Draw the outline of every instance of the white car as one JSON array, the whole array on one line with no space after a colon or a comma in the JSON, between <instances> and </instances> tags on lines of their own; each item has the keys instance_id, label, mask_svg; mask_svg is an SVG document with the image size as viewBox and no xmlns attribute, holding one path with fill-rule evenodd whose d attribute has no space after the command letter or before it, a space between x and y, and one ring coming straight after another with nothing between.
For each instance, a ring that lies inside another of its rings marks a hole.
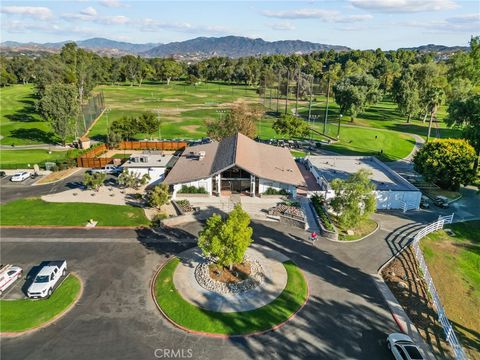
<instances>
[{"instance_id":1,"label":"white car","mask_svg":"<svg viewBox=\"0 0 480 360\"><path fill-rule=\"evenodd\" d=\"M22 172L16 173L11 177L10 181L15 182L21 182L31 177L31 174L32 173L24 171L26 172Z\"/></svg>"},{"instance_id":2,"label":"white car","mask_svg":"<svg viewBox=\"0 0 480 360\"><path fill-rule=\"evenodd\" d=\"M22 268L17 266L10 265L6 265L0 269L0 295L14 283L17 279L21 278L22 274Z\"/></svg>"},{"instance_id":3,"label":"white car","mask_svg":"<svg viewBox=\"0 0 480 360\"><path fill-rule=\"evenodd\" d=\"M62 276L65 276L67 271L67 264L65 260L59 261L51 261L46 265L42 267L36 276L34 280L27 290L27 294L29 298L47 298L51 296L54 290L55 286Z\"/></svg>"},{"instance_id":4,"label":"white car","mask_svg":"<svg viewBox=\"0 0 480 360\"><path fill-rule=\"evenodd\" d=\"M396 360L424 360L424 358L421 354L418 348L413 341L408 335L401 333L393 333L388 336L387 341L387 348L391 351L393 355Z\"/></svg>"}]
</instances>

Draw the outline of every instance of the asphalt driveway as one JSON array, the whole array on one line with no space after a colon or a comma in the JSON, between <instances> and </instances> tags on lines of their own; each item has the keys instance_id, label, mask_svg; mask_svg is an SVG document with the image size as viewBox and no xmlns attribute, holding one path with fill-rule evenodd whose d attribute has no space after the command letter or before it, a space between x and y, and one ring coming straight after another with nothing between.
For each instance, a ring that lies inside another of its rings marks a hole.
<instances>
[{"instance_id":1,"label":"asphalt driveway","mask_svg":"<svg viewBox=\"0 0 480 360\"><path fill-rule=\"evenodd\" d=\"M384 343L386 334L397 329L387 308L370 275L357 264L345 261L355 257L355 251L342 250L338 255L333 242L314 248L307 240L304 232L276 224L258 222L253 225L255 242L269 246L285 254L298 263L305 273L310 287L310 300L299 314L282 329L261 336L220 340L190 335L174 328L160 316L149 293L149 283L156 268L173 254L195 245L190 241L172 241L171 236L149 241L130 239L116 242L105 234L96 238L96 232L90 232L87 239L75 238L70 241L67 234L62 241L36 238L28 239L8 238L0 244L3 263L16 263L27 269L43 260L54 259L67 259L70 270L75 272L84 280L85 288L83 297L71 312L51 326L23 337L2 339L1 354L3 359L153 359L162 357L166 350L183 350L187 356L191 351L192 359L249 359L254 358L277 359L383 359L390 358ZM195 223L181 228L194 233L199 230L199 225Z\"/></svg>"}]
</instances>

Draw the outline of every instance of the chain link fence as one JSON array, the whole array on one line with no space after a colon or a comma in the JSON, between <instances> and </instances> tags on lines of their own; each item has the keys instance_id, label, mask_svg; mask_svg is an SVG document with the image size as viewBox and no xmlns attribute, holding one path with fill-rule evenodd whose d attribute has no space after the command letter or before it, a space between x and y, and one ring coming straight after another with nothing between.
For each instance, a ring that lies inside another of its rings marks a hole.
<instances>
[{"instance_id":1,"label":"chain link fence","mask_svg":"<svg viewBox=\"0 0 480 360\"><path fill-rule=\"evenodd\" d=\"M79 136L84 135L96 119L98 118L105 108L105 104L103 92L101 92L88 99L87 103L81 106L81 112L78 118L77 123L77 133Z\"/></svg>"}]
</instances>

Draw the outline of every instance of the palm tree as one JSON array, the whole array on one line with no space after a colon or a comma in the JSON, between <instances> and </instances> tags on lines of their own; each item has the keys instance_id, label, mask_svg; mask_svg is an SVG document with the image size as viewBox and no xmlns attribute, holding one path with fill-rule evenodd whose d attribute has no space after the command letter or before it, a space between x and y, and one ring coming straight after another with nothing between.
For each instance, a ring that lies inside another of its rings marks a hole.
<instances>
[{"instance_id":1,"label":"palm tree","mask_svg":"<svg viewBox=\"0 0 480 360\"><path fill-rule=\"evenodd\" d=\"M428 142L430 138L433 119L438 110L438 109L443 103L445 97L445 93L443 89L438 87L434 87L429 91L428 96L429 100L428 105L428 109L430 113L430 118L428 130L427 139L426 141Z\"/></svg>"}]
</instances>

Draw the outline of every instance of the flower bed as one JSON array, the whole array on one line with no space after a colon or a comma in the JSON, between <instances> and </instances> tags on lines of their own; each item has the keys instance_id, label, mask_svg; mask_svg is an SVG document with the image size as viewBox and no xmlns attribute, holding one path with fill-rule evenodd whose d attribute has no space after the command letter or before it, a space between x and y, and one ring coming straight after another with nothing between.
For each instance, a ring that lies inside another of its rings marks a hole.
<instances>
[{"instance_id":1,"label":"flower bed","mask_svg":"<svg viewBox=\"0 0 480 360\"><path fill-rule=\"evenodd\" d=\"M269 215L279 216L280 215L288 216L301 219L304 219L304 215L303 210L299 207L282 203L268 210Z\"/></svg>"}]
</instances>

